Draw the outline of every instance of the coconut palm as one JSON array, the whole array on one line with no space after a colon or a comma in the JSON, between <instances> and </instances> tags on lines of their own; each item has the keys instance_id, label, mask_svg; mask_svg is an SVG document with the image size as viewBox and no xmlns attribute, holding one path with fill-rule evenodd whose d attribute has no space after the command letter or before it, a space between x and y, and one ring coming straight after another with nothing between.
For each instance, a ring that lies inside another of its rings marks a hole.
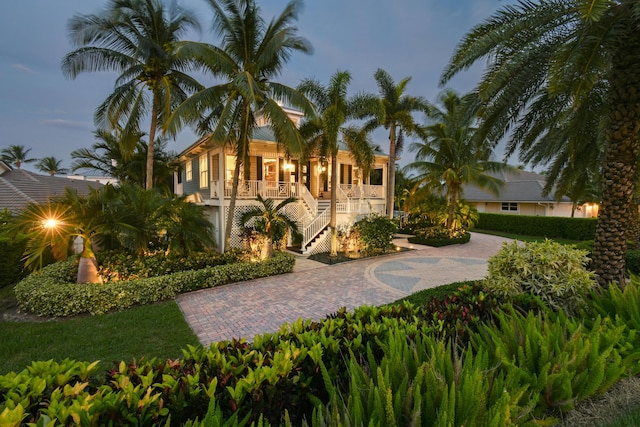
<instances>
[{"instance_id":1,"label":"coconut palm","mask_svg":"<svg viewBox=\"0 0 640 427\"><path fill-rule=\"evenodd\" d=\"M56 174L65 174L69 171L65 168L61 168L62 160L57 159L53 156L48 156L38 160L35 166L39 170L48 173L52 176Z\"/></svg>"},{"instance_id":2,"label":"coconut palm","mask_svg":"<svg viewBox=\"0 0 640 427\"><path fill-rule=\"evenodd\" d=\"M127 183L144 187L146 176L147 143L142 139L143 135L125 135L121 132L100 129L94 132L97 141L89 148L78 149L70 153L73 160L71 171L86 171L116 178L121 183ZM166 151L167 139L158 138L154 146L154 187L164 191L172 189L173 169L171 163L175 157L174 153ZM136 138L135 148L132 154L122 147L130 143L122 141L129 138Z\"/></svg>"},{"instance_id":3,"label":"coconut palm","mask_svg":"<svg viewBox=\"0 0 640 427\"><path fill-rule=\"evenodd\" d=\"M625 272L625 254L631 202L635 191L638 154L640 150L640 91L640 76L637 65L640 61L640 3L636 0L596 0L585 2L570 0L522 1L516 5L504 7L486 21L472 29L457 48L443 76L443 83L480 59L490 58L489 64L477 89L486 107L481 133L495 140L515 128L514 134L528 134L526 118L528 111L542 116L555 117L558 111L575 111L588 104L595 94L600 94L607 106L601 122L605 133L606 150L603 171L602 200L591 262L602 286L612 281L623 283ZM514 139L510 142L516 148L520 143ZM583 152L573 152L572 156L583 156ZM542 122L551 126L553 120ZM523 133L517 130L524 124Z\"/></svg>"},{"instance_id":4,"label":"coconut palm","mask_svg":"<svg viewBox=\"0 0 640 427\"><path fill-rule=\"evenodd\" d=\"M396 84L391 76L384 69L379 69L373 74L379 89L379 96L369 95L363 95L359 97L358 105L360 117L369 117L369 121L365 124L365 129L371 131L377 128L382 127L389 130L389 168L387 178L387 187L386 204L389 217L393 219L395 186L395 172L397 156L401 153L405 135L409 136L416 133L419 128L418 124L415 120L413 114L417 112L429 112L429 103L421 97L410 96L405 93L406 88L412 77L406 77Z\"/></svg>"},{"instance_id":5,"label":"coconut palm","mask_svg":"<svg viewBox=\"0 0 640 427\"><path fill-rule=\"evenodd\" d=\"M31 163L36 161L37 159L27 157L31 149L27 149L22 145L14 145L12 144L5 148L0 151L0 159L5 162L16 166L16 168L20 169L23 163Z\"/></svg>"},{"instance_id":6,"label":"coconut palm","mask_svg":"<svg viewBox=\"0 0 640 427\"><path fill-rule=\"evenodd\" d=\"M260 113L268 120L278 142L283 145L289 154L304 153L304 142L295 124L282 107L282 103L301 109L304 113L312 114L312 108L307 99L294 89L272 80L279 74L293 52L311 53L311 47L307 40L297 35L297 28L292 24L297 18L301 3L297 0L289 2L281 13L267 24L262 17L260 9L254 0L208 0L214 12L213 27L220 37L220 45L207 47L188 45L183 46L184 55L198 58L204 65L206 70L223 82L198 91L182 104L173 117L170 130L174 133L186 123L199 122L198 128L202 134L209 134L209 141L217 146L229 146L236 155L229 209L225 230L225 250L229 248L241 167L248 173L249 147L256 125L256 114Z\"/></svg>"},{"instance_id":7,"label":"coconut palm","mask_svg":"<svg viewBox=\"0 0 640 427\"><path fill-rule=\"evenodd\" d=\"M416 152L416 161L407 165L407 170L417 172L416 180L432 189L445 189L449 210L446 225L448 230L453 231L456 206L462 195L463 185L471 183L488 190L495 194L499 193L502 181L490 173L506 169L508 165L490 160L491 150L486 143L474 139L476 129L474 125L479 104L474 93L460 98L453 90L445 90L439 96L439 105L434 106L429 115L430 122L420 133L423 141L412 144L411 149Z\"/></svg>"},{"instance_id":8,"label":"coconut palm","mask_svg":"<svg viewBox=\"0 0 640 427\"><path fill-rule=\"evenodd\" d=\"M374 150L367 137L367 131L345 126L346 121L350 118L354 118L356 111L355 98L347 99L347 88L351 78L350 74L345 71L337 71L331 78L329 84L325 86L315 79L304 79L297 89L307 95L316 107L317 115L306 120L301 126L300 131L307 138L310 150L313 150L322 157L330 158L331 164L331 202L330 206L331 256L336 256L338 247L336 226L337 220L337 157L340 146L340 138L362 171L364 175L368 174L374 161Z\"/></svg>"},{"instance_id":9,"label":"coconut palm","mask_svg":"<svg viewBox=\"0 0 640 427\"><path fill-rule=\"evenodd\" d=\"M138 134L141 121L148 118L150 122L145 181L146 188L153 187L154 152L157 130L171 114L174 108L192 92L201 88L200 84L185 72L195 69L193 58L182 55L177 47L181 37L189 30L200 28L196 18L190 11L177 7L176 1L167 6L163 0L110 0L105 11L98 15L76 15L69 22L71 41L78 48L65 56L62 62L62 69L66 77L76 78L81 72L102 71L119 71L114 92L96 109L95 118L99 128L117 127L121 125L125 134ZM129 138L128 152L134 152L137 138Z\"/></svg>"},{"instance_id":10,"label":"coconut palm","mask_svg":"<svg viewBox=\"0 0 640 427\"><path fill-rule=\"evenodd\" d=\"M264 259L272 257L273 253L273 243L274 239L284 237L288 228L296 236L301 237L296 220L292 217L286 214L284 210L287 205L298 201L293 197L287 198L276 205L273 199L265 199L259 194L256 199L260 204L242 213L238 222L241 227L247 227L249 224L256 228L259 232L264 234L266 238L266 244L263 248L262 257Z\"/></svg>"}]
</instances>

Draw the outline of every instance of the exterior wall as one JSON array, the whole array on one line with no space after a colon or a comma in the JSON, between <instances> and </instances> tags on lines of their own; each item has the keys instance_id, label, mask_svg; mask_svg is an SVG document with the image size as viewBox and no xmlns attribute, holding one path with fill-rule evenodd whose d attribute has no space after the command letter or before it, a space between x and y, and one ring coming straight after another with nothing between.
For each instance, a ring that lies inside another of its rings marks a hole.
<instances>
[{"instance_id":1,"label":"exterior wall","mask_svg":"<svg viewBox=\"0 0 640 427\"><path fill-rule=\"evenodd\" d=\"M547 203L517 202L518 207L518 211L502 211L502 202L471 202L479 212L505 214L536 216L549 216L570 217L572 208L571 203L564 202L560 203ZM575 213L575 217L585 217L589 218L597 216L597 207L582 205Z\"/></svg>"}]
</instances>

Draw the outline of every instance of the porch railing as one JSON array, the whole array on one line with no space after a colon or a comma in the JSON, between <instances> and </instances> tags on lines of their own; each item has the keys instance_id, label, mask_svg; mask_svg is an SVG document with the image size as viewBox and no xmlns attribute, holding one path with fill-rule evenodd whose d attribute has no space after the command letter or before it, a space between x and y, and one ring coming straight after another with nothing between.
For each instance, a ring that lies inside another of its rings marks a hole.
<instances>
[{"instance_id":1,"label":"porch railing","mask_svg":"<svg viewBox=\"0 0 640 427\"><path fill-rule=\"evenodd\" d=\"M299 186L301 196L305 203L309 208L311 215L315 217L317 215L318 207L318 203L316 199L315 199L304 185Z\"/></svg>"},{"instance_id":2,"label":"porch railing","mask_svg":"<svg viewBox=\"0 0 640 427\"><path fill-rule=\"evenodd\" d=\"M384 187L381 185L374 185L364 184L360 185L350 184L339 184L339 190L340 190L339 194L349 199L354 198L380 198L384 197Z\"/></svg>"},{"instance_id":3,"label":"porch railing","mask_svg":"<svg viewBox=\"0 0 640 427\"><path fill-rule=\"evenodd\" d=\"M263 198L280 198L297 197L300 190L299 183L277 182L250 180L239 181L238 187L237 198L246 199L254 199L260 194ZM224 190L225 197L231 197L233 180L226 180ZM212 198L215 191L213 185L217 186L217 181L211 181L212 189L211 187Z\"/></svg>"}]
</instances>

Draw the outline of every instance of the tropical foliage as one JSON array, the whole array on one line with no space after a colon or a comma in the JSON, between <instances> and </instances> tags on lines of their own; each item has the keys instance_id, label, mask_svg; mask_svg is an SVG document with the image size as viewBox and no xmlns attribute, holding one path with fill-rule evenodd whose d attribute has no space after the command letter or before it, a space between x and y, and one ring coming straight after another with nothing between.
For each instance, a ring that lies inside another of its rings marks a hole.
<instances>
[{"instance_id":1,"label":"tropical foliage","mask_svg":"<svg viewBox=\"0 0 640 427\"><path fill-rule=\"evenodd\" d=\"M68 171L68 169L62 167L62 160L58 160L53 156L49 156L39 159L35 166L40 171L48 173L52 176L59 174L66 174Z\"/></svg>"},{"instance_id":2,"label":"tropical foliage","mask_svg":"<svg viewBox=\"0 0 640 427\"><path fill-rule=\"evenodd\" d=\"M256 199L260 205L253 207L242 213L239 219L240 226L254 230L265 237L261 250L261 260L273 257L273 247L274 243L279 242L286 237L288 230L297 237L301 238L296 220L285 212L286 206L297 201L297 199L292 197L284 200L275 205L274 199L265 199L259 194Z\"/></svg>"},{"instance_id":3,"label":"tropical foliage","mask_svg":"<svg viewBox=\"0 0 640 427\"><path fill-rule=\"evenodd\" d=\"M368 174L374 162L374 150L368 139L367 130L345 125L348 120L356 117L358 99L354 98L347 98L347 89L352 77L348 71L337 71L331 78L329 84L325 86L315 79L304 79L297 89L307 95L314 104L317 115L303 122L300 128L300 133L307 139L309 151L321 157L330 159L331 167L331 190L330 221L329 226L331 230L331 256L336 256L338 248L338 242L336 225L337 219L338 171L337 157L341 141L344 144L365 176Z\"/></svg>"},{"instance_id":4,"label":"tropical foliage","mask_svg":"<svg viewBox=\"0 0 640 427\"><path fill-rule=\"evenodd\" d=\"M235 212L236 202L241 169L249 173L249 145L254 131L257 126L256 118L259 113L267 119L276 138L289 154L304 154L304 143L295 124L283 109L282 104L300 108L304 112L311 113L312 109L306 98L293 89L273 80L281 71L293 52L311 53L311 47L308 41L297 34L297 29L293 24L297 18L301 5L300 1L290 1L282 12L268 23L261 17L261 10L254 0L208 0L214 12L213 27L219 37L219 46L206 46L187 44L181 45L180 54L198 58L206 72L214 76L221 83L199 90L181 105L173 117L170 129L174 133L186 123L197 123L199 132L208 136L207 143L230 147L236 157L229 208L229 212ZM225 251L229 248L234 215L228 215L225 230Z\"/></svg>"},{"instance_id":5,"label":"tropical foliage","mask_svg":"<svg viewBox=\"0 0 640 427\"><path fill-rule=\"evenodd\" d=\"M640 74L636 65L640 62L640 3L634 0L597 0L584 2L558 0L554 1L523 1L504 7L493 16L469 31L457 48L443 76L443 83L479 60L490 59L477 91L485 107L479 135L497 143L502 136L512 133L508 145L512 151L518 148L526 155L529 150L560 154L558 165L568 165L570 174L575 177L580 169L589 170L590 159L599 157L600 141L604 140L602 200L593 255L593 264L602 285L612 282L624 283L626 238L636 216L631 214L632 199L636 189L638 156L640 149L640 91Z\"/></svg>"},{"instance_id":6,"label":"tropical foliage","mask_svg":"<svg viewBox=\"0 0 640 427\"><path fill-rule=\"evenodd\" d=\"M146 176L146 162L148 145L142 138L142 134L134 135L126 135L119 131L108 131L100 129L94 132L96 142L89 148L83 148L72 151L70 156L74 159L70 169L74 172L96 173L116 178L121 183L133 184L144 187ZM167 139L156 139L154 151L154 186L163 192L172 191L173 179L173 161L175 154L170 151L166 151ZM129 152L127 146L132 143L128 141L131 137L135 139L133 152Z\"/></svg>"},{"instance_id":7,"label":"tropical foliage","mask_svg":"<svg viewBox=\"0 0 640 427\"><path fill-rule=\"evenodd\" d=\"M13 165L20 170L22 163L31 163L36 161L37 159L28 157L28 153L32 150L31 149L27 149L22 145L18 145L12 144L7 147L2 149L0 152L0 159L8 164Z\"/></svg>"},{"instance_id":8,"label":"tropical foliage","mask_svg":"<svg viewBox=\"0 0 640 427\"><path fill-rule=\"evenodd\" d=\"M50 248L57 259L66 259L71 252L73 244L78 238L82 244L78 274L78 283L99 281L94 248L98 246L104 249L118 248L143 253L148 250L161 248L179 253L213 247L212 224L203 217L202 207L186 202L183 198L167 199L154 190L145 190L140 187L125 185L117 187L107 185L98 190L94 189L85 197L68 188L63 196L54 198L49 203L29 205L14 223L14 231L28 234L29 238L25 252L26 265L33 269L40 267L43 254Z\"/></svg>"},{"instance_id":9,"label":"tropical foliage","mask_svg":"<svg viewBox=\"0 0 640 427\"><path fill-rule=\"evenodd\" d=\"M176 2L166 4L164 0L110 0L102 14L75 15L68 24L71 41L78 48L67 54L62 62L62 69L66 77L75 78L82 72L107 71L119 72L114 92L96 109L95 120L100 129L122 128L124 135L139 135L143 120L148 119L150 123L147 149L145 183L147 190L153 186L154 155L157 130L164 125L176 106L201 86L193 77L186 73L195 69L193 57L181 54L178 46L194 42L179 43L182 36L192 29L199 29L199 24L194 15L185 9L178 7ZM128 138L127 153L136 150L137 138Z\"/></svg>"},{"instance_id":10,"label":"tropical foliage","mask_svg":"<svg viewBox=\"0 0 640 427\"><path fill-rule=\"evenodd\" d=\"M438 106L434 106L429 115L430 123L419 133L423 141L412 144L411 149L416 152L416 161L407 165L407 170L416 172L416 180L431 190L444 192L447 198L449 209L445 227L453 231L457 203L462 195L463 185L474 184L487 189L497 195L503 182L492 173L507 169L507 164L491 160L492 151L490 145L484 140L475 138L476 129L474 126L479 108L478 98L472 93L461 98L453 90L445 90L439 97Z\"/></svg>"},{"instance_id":11,"label":"tropical foliage","mask_svg":"<svg viewBox=\"0 0 640 427\"><path fill-rule=\"evenodd\" d=\"M420 127L412 115L417 112L428 112L430 108L429 103L421 97L406 95L406 88L412 77L406 77L396 84L391 76L384 69L379 69L373 74L379 89L379 95L359 95L359 116L368 119L364 127L368 132L380 127L389 130L389 167L386 186L387 190L386 203L389 218L393 218L395 195L395 179L396 161L403 148L405 135L409 136L416 133Z\"/></svg>"}]
</instances>

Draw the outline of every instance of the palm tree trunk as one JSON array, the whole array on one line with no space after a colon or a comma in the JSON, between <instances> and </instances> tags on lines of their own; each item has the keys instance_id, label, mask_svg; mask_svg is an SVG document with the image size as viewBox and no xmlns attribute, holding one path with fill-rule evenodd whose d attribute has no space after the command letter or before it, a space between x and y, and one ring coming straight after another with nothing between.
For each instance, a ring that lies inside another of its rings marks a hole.
<instances>
[{"instance_id":1,"label":"palm tree trunk","mask_svg":"<svg viewBox=\"0 0 640 427\"><path fill-rule=\"evenodd\" d=\"M230 242L234 216L237 194L238 190L240 170L242 163L240 156L237 156L234 171L232 185L232 189L229 207L229 212L226 218L225 233L224 251L228 251L230 248Z\"/></svg>"},{"instance_id":2,"label":"palm tree trunk","mask_svg":"<svg viewBox=\"0 0 640 427\"><path fill-rule=\"evenodd\" d=\"M85 237L83 240L83 250L79 262L77 276L77 283L100 283L101 281L98 274L97 263L94 252L93 251L91 239Z\"/></svg>"},{"instance_id":3,"label":"palm tree trunk","mask_svg":"<svg viewBox=\"0 0 640 427\"><path fill-rule=\"evenodd\" d=\"M337 250L338 246L337 237L337 231L336 227L337 223L337 156L334 154L331 159L331 192L330 215L330 222L329 226L331 231L331 243L330 256L337 256Z\"/></svg>"},{"instance_id":4,"label":"palm tree trunk","mask_svg":"<svg viewBox=\"0 0 640 427\"><path fill-rule=\"evenodd\" d=\"M154 93L152 102L153 104L151 116L151 123L149 133L149 139L147 152L146 165L146 171L145 188L150 190L153 186L153 172L154 150L155 137L157 125L158 109L157 101Z\"/></svg>"},{"instance_id":5,"label":"palm tree trunk","mask_svg":"<svg viewBox=\"0 0 640 427\"><path fill-rule=\"evenodd\" d=\"M606 286L613 281L623 285L625 278L625 269L626 239L628 234L629 222L628 212L633 200L638 155L640 146L639 136L640 132L640 89L640 34L629 14L623 18L628 29L626 37L622 37L618 51L613 57L610 79L609 103L611 107L607 132L607 149L603 174L602 202L597 225L592 261L600 285Z\"/></svg>"},{"instance_id":6,"label":"palm tree trunk","mask_svg":"<svg viewBox=\"0 0 640 427\"><path fill-rule=\"evenodd\" d=\"M452 231L453 227L454 218L455 214L455 210L457 201L457 192L456 190L452 190L450 195L450 199L449 214L448 214L446 226L447 230Z\"/></svg>"},{"instance_id":7,"label":"palm tree trunk","mask_svg":"<svg viewBox=\"0 0 640 427\"><path fill-rule=\"evenodd\" d=\"M393 122L390 127L390 131L389 138L390 141L389 146L389 164L387 182L387 212L390 219L393 219L394 209L395 176L396 148L396 126Z\"/></svg>"}]
</instances>

